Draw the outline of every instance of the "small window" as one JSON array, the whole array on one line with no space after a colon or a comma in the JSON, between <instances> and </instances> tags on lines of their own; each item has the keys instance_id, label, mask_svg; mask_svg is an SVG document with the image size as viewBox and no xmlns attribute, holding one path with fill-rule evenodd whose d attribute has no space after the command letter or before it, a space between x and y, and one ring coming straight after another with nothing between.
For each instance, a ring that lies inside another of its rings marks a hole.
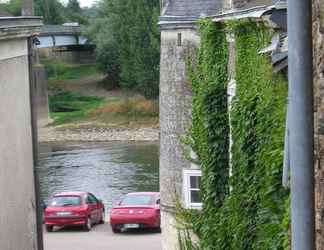
<instances>
[{"instance_id":1,"label":"small window","mask_svg":"<svg viewBox=\"0 0 324 250\"><path fill-rule=\"evenodd\" d=\"M94 195L93 196L90 192L87 197L87 201L86 199L87 204L96 204L98 202Z\"/></svg>"},{"instance_id":2,"label":"small window","mask_svg":"<svg viewBox=\"0 0 324 250\"><path fill-rule=\"evenodd\" d=\"M202 203L200 195L201 177L201 170L197 170L187 169L188 170L183 170L183 188L186 208L197 209L201 209L202 207Z\"/></svg>"},{"instance_id":3,"label":"small window","mask_svg":"<svg viewBox=\"0 0 324 250\"><path fill-rule=\"evenodd\" d=\"M182 35L183 34L179 33L177 35L177 46L182 46Z\"/></svg>"}]
</instances>

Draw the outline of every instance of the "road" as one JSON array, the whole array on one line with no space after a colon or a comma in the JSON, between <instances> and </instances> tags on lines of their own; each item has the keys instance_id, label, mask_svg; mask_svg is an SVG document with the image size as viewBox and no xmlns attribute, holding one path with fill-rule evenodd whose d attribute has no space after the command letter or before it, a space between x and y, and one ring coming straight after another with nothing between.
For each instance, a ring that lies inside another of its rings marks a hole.
<instances>
[{"instance_id":1,"label":"road","mask_svg":"<svg viewBox=\"0 0 324 250\"><path fill-rule=\"evenodd\" d=\"M60 229L50 233L44 231L44 250L120 250L161 250L161 237L160 233L145 230L126 232L119 234L113 234L109 225L107 224L94 226L90 232L85 232L78 228Z\"/></svg>"}]
</instances>

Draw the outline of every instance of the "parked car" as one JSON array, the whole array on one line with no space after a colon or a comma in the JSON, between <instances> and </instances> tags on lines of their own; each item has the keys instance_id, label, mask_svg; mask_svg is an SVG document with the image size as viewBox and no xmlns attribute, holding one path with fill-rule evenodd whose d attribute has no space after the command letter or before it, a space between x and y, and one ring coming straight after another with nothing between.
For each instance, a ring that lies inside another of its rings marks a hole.
<instances>
[{"instance_id":1,"label":"parked car","mask_svg":"<svg viewBox=\"0 0 324 250\"><path fill-rule=\"evenodd\" d=\"M53 231L53 226L83 226L86 231L90 231L93 224L104 223L105 215L105 208L101 200L97 199L93 194L86 192L64 192L55 195L51 198L45 210L45 222L46 230L49 232Z\"/></svg>"},{"instance_id":2,"label":"parked car","mask_svg":"<svg viewBox=\"0 0 324 250\"><path fill-rule=\"evenodd\" d=\"M110 212L110 222L113 233L119 233L123 229L150 228L160 229L160 197L159 193L155 192L142 192L138 193L129 193L117 203L117 205L112 208Z\"/></svg>"}]
</instances>

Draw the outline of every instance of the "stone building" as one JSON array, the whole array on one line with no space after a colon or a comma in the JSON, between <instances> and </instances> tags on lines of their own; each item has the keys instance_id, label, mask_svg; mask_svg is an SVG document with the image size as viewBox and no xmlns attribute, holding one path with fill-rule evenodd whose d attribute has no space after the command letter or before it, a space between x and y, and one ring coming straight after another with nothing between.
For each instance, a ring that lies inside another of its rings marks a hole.
<instances>
[{"instance_id":1,"label":"stone building","mask_svg":"<svg viewBox=\"0 0 324 250\"><path fill-rule=\"evenodd\" d=\"M182 189L183 169L190 169L191 165L183 156L183 146L181 142L181 137L185 134L191 119L191 94L186 75L186 61L189 55L193 55L199 44L199 37L196 31L195 21L202 16L211 15L221 11L223 4L221 0L195 1L175 0L167 1L162 1L160 22L161 34L161 53L160 76L160 173L161 211L161 218L163 250L170 250L177 249L178 243L175 216L175 207L178 200L185 200Z\"/></svg>"},{"instance_id":2,"label":"stone building","mask_svg":"<svg viewBox=\"0 0 324 250\"><path fill-rule=\"evenodd\" d=\"M190 184L191 178L199 177L199 167L187 161L184 155L184 147L181 140L190 125L191 115L191 100L192 94L188 86L186 70L186 61L188 57L195 55L195 50L199 45L200 39L196 29L196 21L202 17L215 17L222 14L256 7L274 4L272 0L177 0L162 0L161 5L161 14L159 22L161 33L161 52L160 75L160 174L161 210L162 244L163 250L172 250L177 249L178 242L175 215L175 207L179 201L184 207L191 208L198 208L202 205L197 197L191 196ZM232 60L234 55L234 42L229 38L230 46L232 49Z\"/></svg>"},{"instance_id":3,"label":"stone building","mask_svg":"<svg viewBox=\"0 0 324 250\"><path fill-rule=\"evenodd\" d=\"M314 97L315 105L314 109L315 115L315 147L316 151L315 158L316 162L315 163L316 185L315 189L316 201L316 239L317 249L320 250L324 249L324 97L323 93L324 85L324 59L323 55L324 43L324 0L314 0L313 3L313 25L314 69Z\"/></svg>"},{"instance_id":4,"label":"stone building","mask_svg":"<svg viewBox=\"0 0 324 250\"><path fill-rule=\"evenodd\" d=\"M0 238L0 250L15 250L22 249L31 250L42 249L38 242L38 229L36 221L36 208L37 200L34 171L35 153L33 141L35 134L33 131L35 124L32 118L33 113L31 99L31 94L33 90L31 63L32 39L33 34L37 33L41 23L41 19L36 17L0 17L0 114L1 118L0 127L0 150L1 154L0 161L0 193L2 201L0 204L0 225L1 229Z\"/></svg>"}]
</instances>

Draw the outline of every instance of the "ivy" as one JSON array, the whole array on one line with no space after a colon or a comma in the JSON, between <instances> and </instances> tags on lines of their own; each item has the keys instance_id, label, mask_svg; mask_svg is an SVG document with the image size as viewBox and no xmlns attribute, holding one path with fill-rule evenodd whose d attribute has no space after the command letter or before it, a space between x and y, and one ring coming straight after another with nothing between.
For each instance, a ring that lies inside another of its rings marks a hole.
<instances>
[{"instance_id":1,"label":"ivy","mask_svg":"<svg viewBox=\"0 0 324 250\"><path fill-rule=\"evenodd\" d=\"M199 238L199 249L228 250L254 250L289 249L289 212L288 192L282 188L281 183L287 90L287 79L279 74L275 75L267 57L258 53L270 42L271 34L269 30L262 25L248 20L232 22L228 25L206 21L200 22L201 44L196 62L190 64L190 78L194 94L193 101L192 126L189 133L192 148L197 154L202 170L202 190L201 194L204 206L201 213L190 213L184 217L187 222L191 222L190 230L196 233ZM236 80L237 84L236 95L233 100L231 112L231 121L228 120L227 86L228 78L227 66L228 62L228 51L224 28L230 28L235 35L236 51ZM232 176L229 176L229 128L230 126L233 141L232 154ZM188 246L188 233L182 244L182 249L195 249Z\"/></svg>"},{"instance_id":2,"label":"ivy","mask_svg":"<svg viewBox=\"0 0 324 250\"><path fill-rule=\"evenodd\" d=\"M228 51L226 37L223 24L215 24L208 20L202 20L200 24L201 44L196 61L190 64L190 76L194 97L193 95L192 125L190 131L191 147L197 154L202 170L202 190L201 195L204 206L203 213L199 214L199 219L195 220L194 231L199 235L202 249L208 249L208 246L215 245L216 236L219 232L213 227L209 226L218 223L219 219L215 217L219 208L221 208L224 201L229 192L229 153L229 124L227 112L227 87L228 75L227 71Z\"/></svg>"},{"instance_id":3,"label":"ivy","mask_svg":"<svg viewBox=\"0 0 324 250\"><path fill-rule=\"evenodd\" d=\"M232 149L233 159L233 177L231 181L233 192L229 198L235 200L233 211L239 211L233 226L237 223L242 226L240 231L237 231L237 237L246 242L246 249L283 249L283 244L286 232L282 225L286 211L287 192L282 188L281 183L283 155L287 90L287 80L281 75L275 75L267 57L259 55L259 51L269 43L271 34L265 26L249 21L243 21L234 26L236 45L236 70L237 92L233 102L233 107L231 114L233 118L231 124L234 144ZM237 242L236 246L242 243Z\"/></svg>"}]
</instances>

